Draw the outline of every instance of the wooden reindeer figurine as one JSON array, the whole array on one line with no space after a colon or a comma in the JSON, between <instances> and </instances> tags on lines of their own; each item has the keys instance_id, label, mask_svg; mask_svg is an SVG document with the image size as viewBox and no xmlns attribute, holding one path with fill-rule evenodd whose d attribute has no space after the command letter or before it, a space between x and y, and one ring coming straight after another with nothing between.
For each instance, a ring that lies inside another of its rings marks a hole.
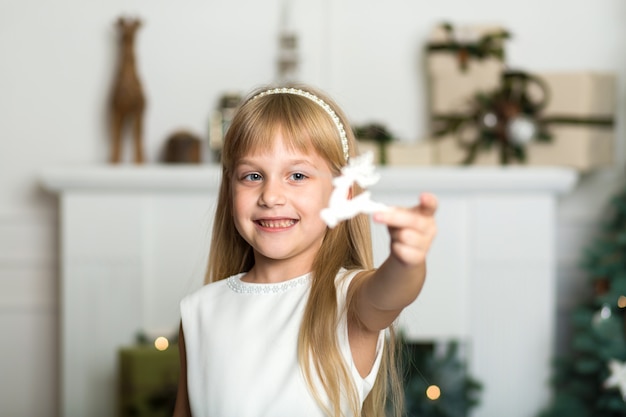
<instances>
[{"instance_id":1,"label":"wooden reindeer figurine","mask_svg":"<svg viewBox=\"0 0 626 417\"><path fill-rule=\"evenodd\" d=\"M144 160L142 139L143 129L143 115L146 103L141 83L137 72L134 48L135 35L141 24L140 20L120 17L117 22L117 28L119 32L120 49L118 69L114 83L112 94L111 109L112 151L111 162L119 163L121 159L122 135L125 126L132 125L132 131L135 153L135 163L142 164Z\"/></svg>"}]
</instances>

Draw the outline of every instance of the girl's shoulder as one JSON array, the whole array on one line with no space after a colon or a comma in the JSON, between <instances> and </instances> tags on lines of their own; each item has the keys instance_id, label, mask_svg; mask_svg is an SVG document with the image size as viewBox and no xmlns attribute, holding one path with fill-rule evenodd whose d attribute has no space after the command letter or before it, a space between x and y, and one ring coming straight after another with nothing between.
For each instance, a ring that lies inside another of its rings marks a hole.
<instances>
[{"instance_id":1,"label":"girl's shoulder","mask_svg":"<svg viewBox=\"0 0 626 417\"><path fill-rule=\"evenodd\" d=\"M349 270L342 267L338 272L335 279L335 283L336 287L340 290L347 291L348 288L355 276L364 271L363 269L351 269Z\"/></svg>"},{"instance_id":2,"label":"girl's shoulder","mask_svg":"<svg viewBox=\"0 0 626 417\"><path fill-rule=\"evenodd\" d=\"M192 300L202 300L219 296L229 289L229 280L237 279L245 273L240 273L230 277L209 283L203 285L183 298L183 302L188 302Z\"/></svg>"}]
</instances>

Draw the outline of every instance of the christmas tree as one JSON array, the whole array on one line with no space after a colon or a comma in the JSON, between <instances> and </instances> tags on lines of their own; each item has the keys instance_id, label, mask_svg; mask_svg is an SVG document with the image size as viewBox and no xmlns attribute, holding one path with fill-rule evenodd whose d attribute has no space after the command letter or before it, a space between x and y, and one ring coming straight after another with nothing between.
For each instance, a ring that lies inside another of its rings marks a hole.
<instances>
[{"instance_id":1,"label":"christmas tree","mask_svg":"<svg viewBox=\"0 0 626 417\"><path fill-rule=\"evenodd\" d=\"M609 417L626 416L626 340L625 336L626 302L626 190L614 197L610 203L607 220L603 225L598 237L583 255L583 267L590 277L591 297L575 310L572 317L573 335L569 354L557 359L553 378L554 396L551 405L541 413L539 417Z\"/></svg>"}]
</instances>

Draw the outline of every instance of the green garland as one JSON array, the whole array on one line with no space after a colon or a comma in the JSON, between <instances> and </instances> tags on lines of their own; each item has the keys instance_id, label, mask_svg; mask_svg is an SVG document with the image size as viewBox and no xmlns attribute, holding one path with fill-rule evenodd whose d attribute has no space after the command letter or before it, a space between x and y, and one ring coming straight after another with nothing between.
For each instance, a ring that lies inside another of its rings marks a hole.
<instances>
[{"instance_id":1,"label":"green garland","mask_svg":"<svg viewBox=\"0 0 626 417\"><path fill-rule=\"evenodd\" d=\"M427 45L427 52L450 52L457 55L460 69L465 72L468 68L469 57L481 60L489 57L493 57L504 62L505 55L505 51L502 45L504 40L509 39L511 36L509 32L505 30L501 30L482 35L476 42L467 43L458 41L454 36L454 27L450 22L441 23L441 27L446 31L448 38L447 42L437 43L434 42Z\"/></svg>"}]
</instances>

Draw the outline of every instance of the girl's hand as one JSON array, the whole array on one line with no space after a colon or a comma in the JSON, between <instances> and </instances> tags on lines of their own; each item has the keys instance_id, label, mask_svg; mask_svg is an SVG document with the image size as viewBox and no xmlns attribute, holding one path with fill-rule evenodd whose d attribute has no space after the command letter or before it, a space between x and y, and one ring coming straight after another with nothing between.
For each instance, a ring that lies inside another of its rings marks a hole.
<instances>
[{"instance_id":1,"label":"girl's hand","mask_svg":"<svg viewBox=\"0 0 626 417\"><path fill-rule=\"evenodd\" d=\"M437 199L432 193L421 193L419 205L409 208L394 208L373 214L373 220L379 223L385 224L388 228L391 240L390 245L390 256L396 259L405 266L412 267L423 265L437 230L435 216L438 204Z\"/></svg>"}]
</instances>

